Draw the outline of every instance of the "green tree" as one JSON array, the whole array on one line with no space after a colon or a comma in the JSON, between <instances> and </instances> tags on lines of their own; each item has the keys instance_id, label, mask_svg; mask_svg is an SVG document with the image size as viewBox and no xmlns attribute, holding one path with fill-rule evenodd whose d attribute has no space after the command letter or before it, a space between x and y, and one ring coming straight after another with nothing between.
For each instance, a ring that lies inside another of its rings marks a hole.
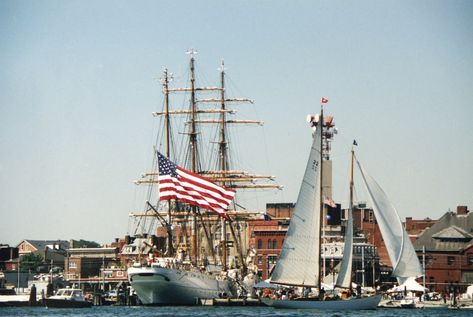
<instances>
[{"instance_id":1,"label":"green tree","mask_svg":"<svg viewBox=\"0 0 473 317\"><path fill-rule=\"evenodd\" d=\"M20 267L21 271L27 271L31 270L32 271L36 271L37 267L38 267L43 264L43 259L42 255L33 253L31 253L21 257L20 262Z\"/></svg>"},{"instance_id":2,"label":"green tree","mask_svg":"<svg viewBox=\"0 0 473 317\"><path fill-rule=\"evenodd\" d=\"M93 241L89 241L81 239L82 240L73 240L73 247L76 248L97 248L102 247L98 243Z\"/></svg>"}]
</instances>

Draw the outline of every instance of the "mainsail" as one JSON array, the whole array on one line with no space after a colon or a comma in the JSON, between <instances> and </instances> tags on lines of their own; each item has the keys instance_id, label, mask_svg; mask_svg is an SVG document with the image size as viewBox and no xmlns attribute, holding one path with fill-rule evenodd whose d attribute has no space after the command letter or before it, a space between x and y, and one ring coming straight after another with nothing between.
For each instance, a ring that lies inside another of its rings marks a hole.
<instances>
[{"instance_id":1,"label":"mainsail","mask_svg":"<svg viewBox=\"0 0 473 317\"><path fill-rule=\"evenodd\" d=\"M375 216L388 252L389 257L392 263L393 269L393 276L397 277L399 283L402 284L409 278L415 278L422 275L422 269L414 248L393 205L391 204L383 190L375 180L365 172L360 163L357 161L358 166L370 197Z\"/></svg>"},{"instance_id":2,"label":"mainsail","mask_svg":"<svg viewBox=\"0 0 473 317\"><path fill-rule=\"evenodd\" d=\"M271 276L271 282L279 284L304 286L311 287L318 287L320 270L320 219L321 197L320 193L321 169L321 143L324 118L320 116L313 138L311 150L295 207L281 252L279 259Z\"/></svg>"}]
</instances>

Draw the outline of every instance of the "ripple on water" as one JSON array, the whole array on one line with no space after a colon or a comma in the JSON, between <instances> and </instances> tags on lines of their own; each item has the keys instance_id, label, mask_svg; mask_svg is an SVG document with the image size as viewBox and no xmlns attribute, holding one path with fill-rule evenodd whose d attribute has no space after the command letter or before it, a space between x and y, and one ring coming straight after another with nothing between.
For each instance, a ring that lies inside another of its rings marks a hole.
<instances>
[{"instance_id":1,"label":"ripple on water","mask_svg":"<svg viewBox=\"0 0 473 317\"><path fill-rule=\"evenodd\" d=\"M106 306L83 309L49 309L42 307L34 307L0 308L0 317L61 317L65 316L69 317L199 317L203 316L220 317L226 316L245 317L300 317L304 316L325 317L437 317L472 317L471 311L464 310L464 311L440 309L380 309L369 311L351 311L343 312L308 310L294 310L276 309L268 307L149 307L139 306L135 307Z\"/></svg>"}]
</instances>

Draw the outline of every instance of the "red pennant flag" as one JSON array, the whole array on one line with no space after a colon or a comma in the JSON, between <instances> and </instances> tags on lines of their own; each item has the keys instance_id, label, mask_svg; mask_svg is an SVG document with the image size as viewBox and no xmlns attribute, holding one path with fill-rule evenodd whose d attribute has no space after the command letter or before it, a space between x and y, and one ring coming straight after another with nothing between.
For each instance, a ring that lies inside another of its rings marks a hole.
<instances>
[{"instance_id":1,"label":"red pennant flag","mask_svg":"<svg viewBox=\"0 0 473 317\"><path fill-rule=\"evenodd\" d=\"M321 103L323 104L328 103L328 99L327 99L323 97L321 99Z\"/></svg>"}]
</instances>

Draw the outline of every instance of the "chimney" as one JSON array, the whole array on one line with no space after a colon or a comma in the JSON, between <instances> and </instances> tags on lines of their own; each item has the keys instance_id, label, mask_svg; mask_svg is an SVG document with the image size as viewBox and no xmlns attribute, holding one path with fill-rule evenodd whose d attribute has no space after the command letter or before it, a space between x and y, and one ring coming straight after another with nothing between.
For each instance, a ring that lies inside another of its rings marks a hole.
<instances>
[{"instance_id":1,"label":"chimney","mask_svg":"<svg viewBox=\"0 0 473 317\"><path fill-rule=\"evenodd\" d=\"M469 211L467 206L457 206L457 215L464 215L468 214Z\"/></svg>"}]
</instances>

